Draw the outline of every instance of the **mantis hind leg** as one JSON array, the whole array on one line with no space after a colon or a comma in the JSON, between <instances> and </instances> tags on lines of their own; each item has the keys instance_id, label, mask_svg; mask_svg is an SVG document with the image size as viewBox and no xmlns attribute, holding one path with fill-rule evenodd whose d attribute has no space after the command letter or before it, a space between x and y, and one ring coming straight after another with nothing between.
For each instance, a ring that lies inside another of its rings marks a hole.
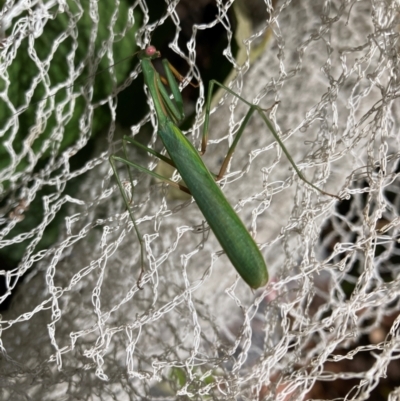
<instances>
[{"instance_id":1,"label":"mantis hind leg","mask_svg":"<svg viewBox=\"0 0 400 401\"><path fill-rule=\"evenodd\" d=\"M271 132L292 166L301 180L316 190L323 194L340 199L339 197L322 190L307 180L303 174L299 169L275 129L273 125L265 115L265 110L260 107L249 102L226 86L212 79L209 84L207 97L205 117L202 140L201 154L204 154L206 150L208 139L208 133L210 109L211 102L214 85L216 85L222 88L249 106L249 109L245 117L236 134L233 142L229 148L226 156L221 166L219 173L216 178L217 181L221 179L224 175L238 143L243 133L245 128L254 112L257 112L263 120Z\"/></svg>"}]
</instances>

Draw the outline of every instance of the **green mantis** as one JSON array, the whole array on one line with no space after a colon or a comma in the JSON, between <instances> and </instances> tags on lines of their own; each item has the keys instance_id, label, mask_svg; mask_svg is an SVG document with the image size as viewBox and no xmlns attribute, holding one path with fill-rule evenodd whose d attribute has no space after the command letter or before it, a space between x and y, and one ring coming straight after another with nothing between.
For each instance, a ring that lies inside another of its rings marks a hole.
<instances>
[{"instance_id":1,"label":"green mantis","mask_svg":"<svg viewBox=\"0 0 400 401\"><path fill-rule=\"evenodd\" d=\"M170 97L161 77L154 68L151 61L162 56L153 45L138 53L141 64L145 83L152 98L158 122L158 133L169 155L170 159L140 144L131 138L124 137L124 150L127 142L131 143L143 149L176 168L187 186L180 185L181 189L192 195L207 222L217 238L226 254L241 277L251 288L256 289L265 285L268 281L268 274L265 261L257 245L236 213L223 194L217 182L224 174L238 142L251 116L256 110L266 123L301 179L322 193L327 194L306 180L293 161L270 122L265 115L263 109L248 102L223 85L215 81L211 81L209 85L201 152L199 153L178 128L177 124L184 118L182 98L176 81L174 77L175 71L169 64L167 60L162 60L168 84L173 96L174 102ZM204 164L200 156L205 152L207 143L211 97L214 85L218 85L243 101L249 106L249 110L240 127L216 178L212 175ZM140 242L142 268L143 272L143 240L136 225L134 217L129 206L129 201L118 175L115 165L117 161L136 169L168 182L170 181L147 169L122 157L111 155L110 162Z\"/></svg>"}]
</instances>

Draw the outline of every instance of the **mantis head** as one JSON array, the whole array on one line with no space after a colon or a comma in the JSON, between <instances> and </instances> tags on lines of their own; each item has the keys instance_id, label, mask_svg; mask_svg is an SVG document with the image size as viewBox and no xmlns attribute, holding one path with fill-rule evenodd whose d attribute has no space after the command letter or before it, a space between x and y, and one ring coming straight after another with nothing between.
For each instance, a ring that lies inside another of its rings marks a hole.
<instances>
[{"instance_id":1,"label":"mantis head","mask_svg":"<svg viewBox=\"0 0 400 401\"><path fill-rule=\"evenodd\" d=\"M149 45L143 50L138 53L139 60L140 59L153 59L161 57L161 53L158 51L157 51L155 47L151 45Z\"/></svg>"}]
</instances>

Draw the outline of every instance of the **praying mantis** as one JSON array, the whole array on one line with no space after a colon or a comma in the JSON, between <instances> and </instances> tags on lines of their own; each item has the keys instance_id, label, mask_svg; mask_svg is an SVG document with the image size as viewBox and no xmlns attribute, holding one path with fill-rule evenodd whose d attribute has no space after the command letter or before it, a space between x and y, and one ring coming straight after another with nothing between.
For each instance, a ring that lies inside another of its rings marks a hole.
<instances>
[{"instance_id":1,"label":"praying mantis","mask_svg":"<svg viewBox=\"0 0 400 401\"><path fill-rule=\"evenodd\" d=\"M116 167L116 161L126 165L132 182L130 167L172 184L192 195L204 217L217 238L221 246L240 276L253 290L267 285L268 280L268 272L264 258L254 240L233 208L226 199L218 183L225 173L236 146L252 114L257 111L273 135L300 178L313 188L326 195L335 196L323 191L308 181L297 167L275 130L272 124L266 117L263 109L256 105L250 103L222 84L214 80L209 84L201 149L199 153L176 125L184 119L183 102L175 76L179 79L179 75L166 59L162 61L168 85L173 96L172 101L164 83L165 79L161 77L152 64L152 60L161 57L160 53L154 46L150 45L137 54L141 64L145 82L153 102L158 122L158 134L161 139L170 159L163 155L139 143L130 137L123 137L123 145L126 155L126 144L130 143L157 157L177 169L186 186L175 183L123 157L111 155L109 159L120 190L140 243L142 274L144 267L144 260L143 239L139 231L129 204L129 200L119 177ZM214 178L201 159L201 155L205 153L207 144L211 98L214 86L219 86L248 105L249 109L229 149L218 175Z\"/></svg>"}]
</instances>

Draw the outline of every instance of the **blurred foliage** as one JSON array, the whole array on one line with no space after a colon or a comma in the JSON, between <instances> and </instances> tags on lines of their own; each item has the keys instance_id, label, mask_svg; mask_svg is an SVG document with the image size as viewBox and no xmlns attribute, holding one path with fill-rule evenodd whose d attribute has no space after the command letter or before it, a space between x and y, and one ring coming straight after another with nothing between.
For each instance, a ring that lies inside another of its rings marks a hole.
<instances>
[{"instance_id":1,"label":"blurred foliage","mask_svg":"<svg viewBox=\"0 0 400 401\"><path fill-rule=\"evenodd\" d=\"M83 3L83 8L79 8L74 1L68 0L68 13L56 13L53 19L48 20L41 35L35 39L33 45L29 37L22 40L12 63L7 70L8 82L0 80L0 91L6 91L9 100L16 109L28 104L25 110L18 115L1 99L0 119L4 124L8 124L9 119L18 119L19 128L13 139L11 126L1 140L3 144L12 139L11 146L17 155L23 150L24 142L29 138L29 146L36 157L43 159L60 154L77 140L80 134L78 122L87 104L82 97L78 97L74 103L68 102L70 92L79 93L94 70L105 70L95 78L93 101L106 97L112 91L113 81L109 74L115 74L116 82L121 82L128 76L130 69L129 63L120 63L112 70L107 70L110 61L105 57L97 61L98 53L105 41L113 40L113 52L115 60L119 60L136 51L135 33L141 18L140 14L135 13L136 25L119 37L110 38L110 30L115 4L108 2L98 2L98 24L92 20L88 8L89 2ZM73 108L71 117L66 125L62 136L56 131L57 123L54 111L47 122L37 120L38 107L48 111L51 101L59 105L65 100L64 108ZM129 3L121 0L117 19L113 23L114 34L123 32L127 23ZM92 136L97 135L101 128L107 125L110 119L108 113L98 113L93 122ZM2 145L0 151L0 170L8 167L11 162L10 152ZM55 96L50 97L43 84L43 78L51 88L63 84L64 89L58 91ZM42 77L34 58L39 59L41 63L47 60L46 76ZM24 171L29 164L28 158L33 155L26 155L17 166L17 171ZM97 26L96 40L91 44L91 32ZM73 18L77 21L72 33L65 35L71 28ZM34 89L31 100L26 98L29 88ZM79 66L84 66L79 77L74 76ZM11 183L2 182L5 192ZM57 48L53 48L55 42L60 42ZM67 82L74 82L73 88ZM39 83L35 85L35 78Z\"/></svg>"},{"instance_id":2,"label":"blurred foliage","mask_svg":"<svg viewBox=\"0 0 400 401\"><path fill-rule=\"evenodd\" d=\"M192 383L187 387L186 391L196 394L198 388L196 385L197 380L201 385L203 384L212 385L216 380L214 378L219 376L214 371L215 376L211 374L205 375L201 372L200 368L195 368L192 373ZM174 393L176 390L180 390L187 385L189 379L186 372L181 368L175 367L171 370L169 379L172 379L176 387ZM205 396L204 399L209 399L209 396ZM195 379L193 379L194 375ZM201 388L201 386L198 387Z\"/></svg>"},{"instance_id":3,"label":"blurred foliage","mask_svg":"<svg viewBox=\"0 0 400 401\"><path fill-rule=\"evenodd\" d=\"M78 8L74 1L68 0L68 13L56 13L53 19L48 20L41 35L32 42L27 38L22 40L13 60L6 72L8 80L0 80L0 91L6 91L9 100L16 109L22 107L23 111L17 115L1 98L0 121L6 127L10 125L1 139L0 150L0 171L11 167L11 153L19 154L26 153L13 171L12 177L20 175L17 182L5 181L1 182L0 205L4 217L12 218L16 210L20 209L21 215L18 222L5 238L15 238L24 233L32 232L44 219L43 197L52 195L56 189L45 185L38 189L30 204L21 209L20 204L25 204L24 192L36 183L35 175L49 178L46 168L70 146L76 143L81 136L79 120L83 115L87 103L81 95L73 102L68 102L70 91L79 94L90 78L94 80L93 91L93 102L108 96L116 85L124 81L131 71L129 63L120 63L110 69L110 60L100 52L106 41L112 41L114 63L136 52L135 34L143 18L138 11L134 13L135 25L123 33L127 25L129 2L124 0L119 3L119 12L115 19L115 4L108 2L98 2L98 23L92 20L88 7L90 2L84 3L83 9ZM80 167L89 160L95 147L95 141L112 120L107 107L100 107L93 117L90 141L69 161L71 172ZM11 270L18 265L32 240L30 236L24 242L18 241L12 245L0 250L0 262L2 269ZM64 207L48 225L42 238L35 248L35 252L50 247L58 237L59 227L64 224L64 218L67 211ZM61 133L53 110L46 122L37 118L39 107L49 111L52 102L58 105L64 101L64 108L71 108L71 118L63 123ZM42 62L49 60L45 78L49 87L63 86L56 96L48 97L35 61L35 56ZM64 192L74 196L79 190L80 176L67 183ZM73 34L65 35L72 26L71 19L77 20ZM14 134L10 120L18 121L18 131ZM97 27L95 43L91 43L91 31ZM79 76L72 76L79 66L83 67ZM27 91L34 88L31 99L27 99ZM111 37L110 25L114 16L112 32L115 36ZM60 42L57 48L51 48L56 41ZM75 84L69 88L68 79ZM97 71L103 71L94 77L91 76ZM51 167L52 174L60 173ZM35 88L35 77L39 83ZM70 58L73 64L66 62ZM27 17L21 14L18 18Z\"/></svg>"}]
</instances>

